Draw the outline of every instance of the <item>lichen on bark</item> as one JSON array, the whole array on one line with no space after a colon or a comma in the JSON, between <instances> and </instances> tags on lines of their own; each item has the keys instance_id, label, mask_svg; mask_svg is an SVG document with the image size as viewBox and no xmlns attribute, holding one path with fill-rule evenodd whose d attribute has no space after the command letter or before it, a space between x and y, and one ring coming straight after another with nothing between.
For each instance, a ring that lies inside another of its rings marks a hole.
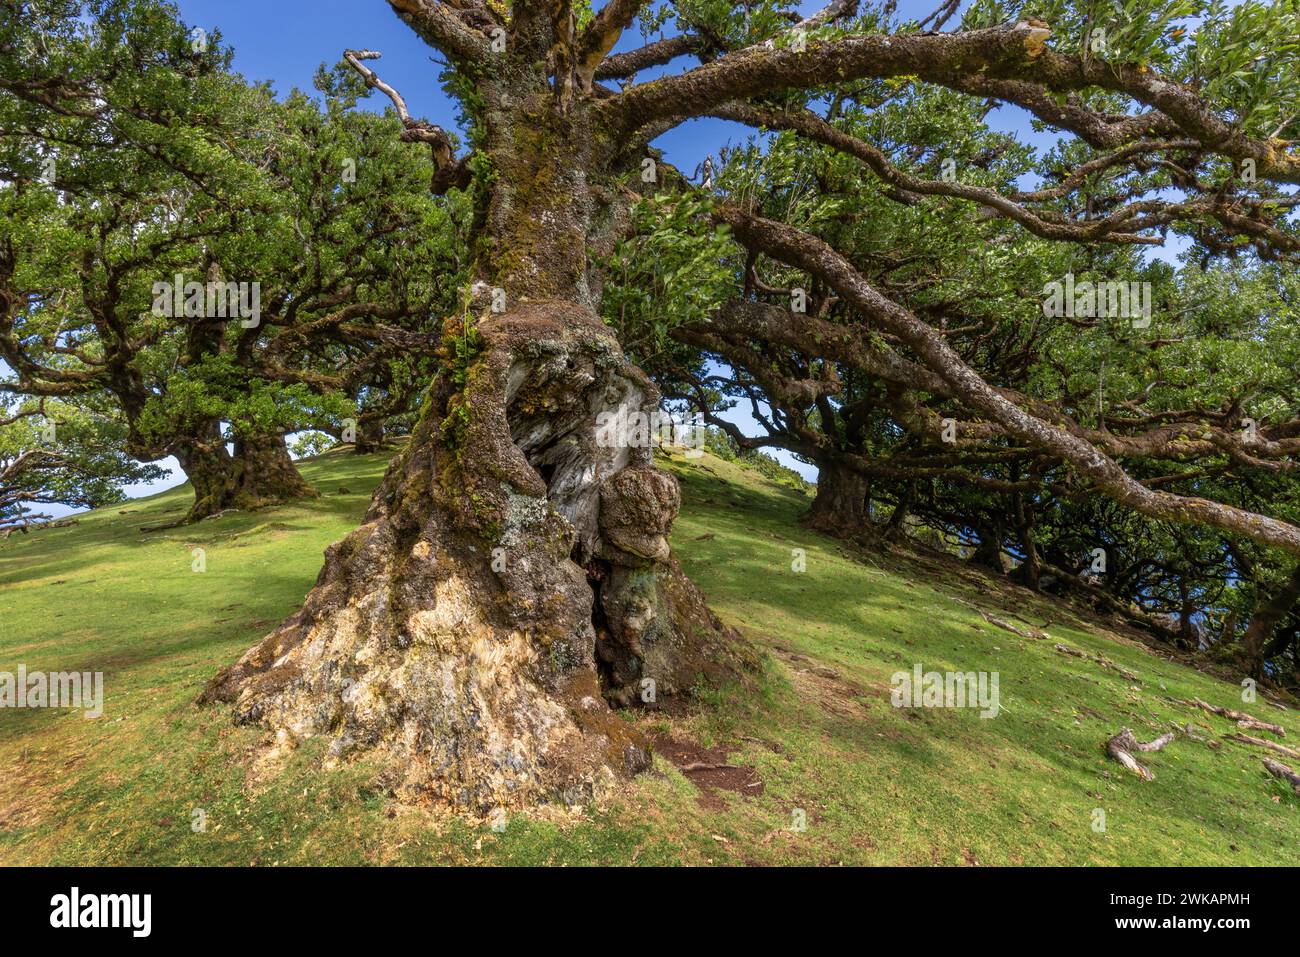
<instances>
[{"instance_id":1,"label":"lichen on bark","mask_svg":"<svg viewBox=\"0 0 1300 957\"><path fill-rule=\"evenodd\" d=\"M329 736L331 763L365 752L382 758L381 782L406 799L437 802L473 814L549 801L584 801L650 764L649 748L638 732L609 706L639 703L645 678L663 695L683 693L700 680L724 680L746 664L737 638L713 616L671 555L666 538L679 505L675 479L653 468L650 449L602 445L596 434L600 412L651 408L659 399L651 382L625 359L609 331L590 313L570 302L523 303L502 315L484 314L475 328L481 348L459 385L447 374L435 382L412 440L391 466L361 527L327 551L326 566L303 608L209 685L203 700L232 702L240 721L261 723L276 734L269 758L309 737ZM451 443L443 426L450 407L467 410Z\"/></svg>"}]
</instances>

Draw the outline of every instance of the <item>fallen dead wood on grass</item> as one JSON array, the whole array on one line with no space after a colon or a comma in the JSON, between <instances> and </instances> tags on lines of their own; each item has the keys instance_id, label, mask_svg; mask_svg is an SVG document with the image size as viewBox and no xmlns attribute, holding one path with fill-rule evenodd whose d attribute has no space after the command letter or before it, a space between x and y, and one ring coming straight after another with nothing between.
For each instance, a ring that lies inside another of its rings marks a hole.
<instances>
[{"instance_id":1,"label":"fallen dead wood on grass","mask_svg":"<svg viewBox=\"0 0 1300 957\"><path fill-rule=\"evenodd\" d=\"M1274 760L1266 758L1263 763L1268 771L1276 777L1286 780L1290 782L1296 794L1300 796L1300 775L1288 766Z\"/></svg>"},{"instance_id":2,"label":"fallen dead wood on grass","mask_svg":"<svg viewBox=\"0 0 1300 957\"><path fill-rule=\"evenodd\" d=\"M1300 751L1265 739L1258 738L1240 733L1226 735L1223 737L1237 742L1266 748L1294 759L1300 760Z\"/></svg>"},{"instance_id":3,"label":"fallen dead wood on grass","mask_svg":"<svg viewBox=\"0 0 1300 957\"><path fill-rule=\"evenodd\" d=\"M1170 731L1147 743L1138 742L1131 729L1124 728L1107 741L1106 750L1109 756L1143 779L1149 781L1154 780L1154 773L1135 759L1132 752L1152 752L1161 750L1176 738L1175 732Z\"/></svg>"},{"instance_id":4,"label":"fallen dead wood on grass","mask_svg":"<svg viewBox=\"0 0 1300 957\"><path fill-rule=\"evenodd\" d=\"M1039 629L1024 630L1004 620L984 612L980 611L980 615L989 623L995 626L1014 633L1024 638L1040 640L1051 638L1049 634Z\"/></svg>"},{"instance_id":5,"label":"fallen dead wood on grass","mask_svg":"<svg viewBox=\"0 0 1300 957\"><path fill-rule=\"evenodd\" d=\"M1212 705L1198 698L1188 699L1169 699L1188 706L1197 707L1214 714L1236 721L1240 728L1256 730L1267 730L1279 736L1285 736L1285 729L1279 725L1259 720L1248 714L1230 709Z\"/></svg>"},{"instance_id":6,"label":"fallen dead wood on grass","mask_svg":"<svg viewBox=\"0 0 1300 957\"><path fill-rule=\"evenodd\" d=\"M1052 636L1040 629L1032 628L1026 631L1003 619L985 612L972 602L953 596L949 596L951 600L975 610L986 622L1024 638L1039 640L1048 639Z\"/></svg>"}]
</instances>

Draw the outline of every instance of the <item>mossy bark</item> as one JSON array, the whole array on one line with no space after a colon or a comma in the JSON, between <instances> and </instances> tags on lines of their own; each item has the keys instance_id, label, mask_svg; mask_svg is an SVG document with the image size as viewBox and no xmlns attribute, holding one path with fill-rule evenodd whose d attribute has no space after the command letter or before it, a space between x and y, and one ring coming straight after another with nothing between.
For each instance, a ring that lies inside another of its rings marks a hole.
<instances>
[{"instance_id":1,"label":"mossy bark","mask_svg":"<svg viewBox=\"0 0 1300 957\"><path fill-rule=\"evenodd\" d=\"M748 664L737 638L715 618L672 558L666 538L678 505L675 479L653 468L650 449L602 441L600 413L648 411L659 401L652 383L625 359L610 332L585 308L568 300L523 303L501 315L484 314L473 327L450 322L444 348L445 372L433 383L411 441L390 467L360 528L328 550L324 570L302 609L211 683L203 698L233 702L239 720L260 722L277 732L272 756L308 737L329 735L331 762L368 752L384 759L381 783L407 799L432 801L471 813L548 801L582 802L650 763L645 740L609 707L684 692L701 680L721 680Z\"/></svg>"},{"instance_id":2,"label":"mossy bark","mask_svg":"<svg viewBox=\"0 0 1300 957\"><path fill-rule=\"evenodd\" d=\"M201 440L177 442L175 454L194 490L195 501L185 521L195 522L227 510L250 510L317 496L316 492L298 471L289 454L282 435L258 435L236 438L233 456L215 431Z\"/></svg>"},{"instance_id":3,"label":"mossy bark","mask_svg":"<svg viewBox=\"0 0 1300 957\"><path fill-rule=\"evenodd\" d=\"M237 436L234 442L234 480L237 487L250 497L261 500L267 504L288 502L318 496L317 492L300 473L290 455L283 434L255 434L247 437Z\"/></svg>"}]
</instances>

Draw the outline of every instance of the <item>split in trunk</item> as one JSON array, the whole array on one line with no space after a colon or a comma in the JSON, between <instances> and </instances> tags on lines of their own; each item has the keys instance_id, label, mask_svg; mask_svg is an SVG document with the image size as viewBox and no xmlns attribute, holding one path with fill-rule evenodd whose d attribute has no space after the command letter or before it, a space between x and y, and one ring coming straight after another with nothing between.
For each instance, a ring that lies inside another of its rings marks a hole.
<instances>
[{"instance_id":1,"label":"split in trunk","mask_svg":"<svg viewBox=\"0 0 1300 957\"><path fill-rule=\"evenodd\" d=\"M212 682L202 698L233 702L240 721L259 721L277 732L278 751L312 736L329 735L331 761L370 751L385 760L380 783L408 799L429 799L472 814L548 801L584 802L616 780L649 766L647 742L609 707L685 692L699 680L722 681L746 662L737 638L713 616L670 552L666 537L679 505L676 481L653 467L649 444L611 442L599 429L603 411L624 422L657 406L657 392L594 315L572 302L533 302L448 333L445 348L449 371L434 381L410 443L392 464L361 527L328 550L324 570L301 610Z\"/></svg>"}]
</instances>

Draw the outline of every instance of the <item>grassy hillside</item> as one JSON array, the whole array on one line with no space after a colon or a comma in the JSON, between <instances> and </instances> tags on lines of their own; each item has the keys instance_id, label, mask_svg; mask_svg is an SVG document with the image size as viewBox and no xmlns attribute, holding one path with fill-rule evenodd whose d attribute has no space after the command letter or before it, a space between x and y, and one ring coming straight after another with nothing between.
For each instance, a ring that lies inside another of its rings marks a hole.
<instances>
[{"instance_id":1,"label":"grassy hillside","mask_svg":"<svg viewBox=\"0 0 1300 957\"><path fill-rule=\"evenodd\" d=\"M1238 688L1161 657L1050 602L950 564L862 552L804 531L795 521L808 499L741 466L708 457L699 464L672 462L685 494L673 546L718 613L765 651L765 667L752 686L715 691L693 715L641 712L634 719L660 742L656 769L598 806L512 818L500 832L390 802L368 785L371 769L362 763L328 774L314 768L324 741L304 745L279 777L254 779L244 759L262 732L231 726L225 709L197 709L192 702L204 683L296 607L319 569L323 548L355 526L382 471L383 459L333 454L305 465L304 473L325 494L304 505L213 519L193 528L142 534L138 527L178 516L189 499L187 487L81 517L78 525L0 542L0 669L105 671L105 714L94 721L67 710L0 710L0 863L137 864L493 863L1038 864L1300 864L1300 799L1262 769L1263 750L1225 740L1232 723L1169 700L1196 697L1285 725L1289 743L1300 737L1300 720L1261 701L1242 706ZM998 671L1003 712L990 720L969 709L894 709L890 703L890 675L920 662L926 670ZM1140 756L1157 777L1144 783L1104 756L1104 741L1126 724L1147 741L1175 723L1193 730L1159 753ZM979 612L1050 631L1051 640L1026 639L990 624ZM1141 679L1054 650L1058 642L1109 660ZM192 572L192 549L205 549L206 572ZM792 571L793 548L805 550L806 571ZM1105 812L1105 831L1093 829L1098 808ZM198 808L207 830L192 830Z\"/></svg>"}]
</instances>

